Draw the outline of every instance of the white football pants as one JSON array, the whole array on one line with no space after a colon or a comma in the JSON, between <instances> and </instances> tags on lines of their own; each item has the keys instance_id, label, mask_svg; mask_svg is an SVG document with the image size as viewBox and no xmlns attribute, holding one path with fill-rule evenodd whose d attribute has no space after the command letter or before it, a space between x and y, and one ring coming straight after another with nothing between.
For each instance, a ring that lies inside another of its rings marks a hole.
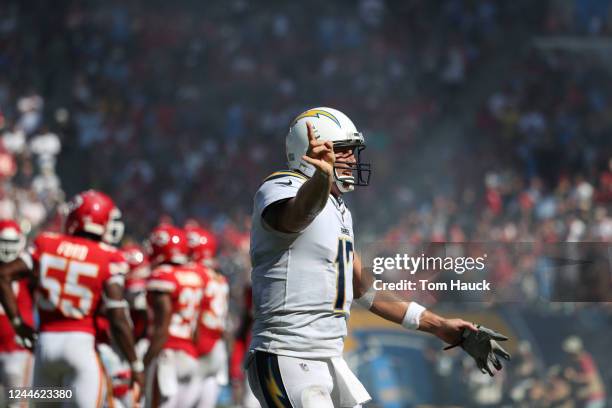
<instances>
[{"instance_id":1,"label":"white football pants","mask_svg":"<svg viewBox=\"0 0 612 408\"><path fill-rule=\"evenodd\" d=\"M0 385L4 387L4 390L17 388L18 387L31 387L32 375L33 356L31 352L26 350L18 350L16 351L0 353ZM9 408L24 406L24 404L17 403L13 403L8 405Z\"/></svg>"},{"instance_id":2,"label":"white football pants","mask_svg":"<svg viewBox=\"0 0 612 408\"><path fill-rule=\"evenodd\" d=\"M250 354L247 366L249 383L254 394L264 408L288 407L299 408L324 408L347 407L360 407L360 404L369 400L369 396L361 384L353 376L356 383L352 384L347 388L347 392L351 393L350 387L354 387L361 400L352 405L340 404L343 399L350 399L347 397L343 397L338 386L338 375L337 370L330 359L303 359L257 351Z\"/></svg>"},{"instance_id":3,"label":"white football pants","mask_svg":"<svg viewBox=\"0 0 612 408\"><path fill-rule=\"evenodd\" d=\"M155 408L173 408L192 407L197 401L199 393L198 370L198 364L196 359L187 353L180 350L164 349L160 353L153 361L147 373L145 406Z\"/></svg>"},{"instance_id":4,"label":"white football pants","mask_svg":"<svg viewBox=\"0 0 612 408\"><path fill-rule=\"evenodd\" d=\"M53 387L68 388L72 390L72 399L60 406L84 408L100 408L104 402L105 390L105 380L100 362L95 349L95 341L93 335L81 332L44 332L39 335L35 350L35 357L33 386L39 388ZM41 402L41 407L46 403Z\"/></svg>"}]
</instances>

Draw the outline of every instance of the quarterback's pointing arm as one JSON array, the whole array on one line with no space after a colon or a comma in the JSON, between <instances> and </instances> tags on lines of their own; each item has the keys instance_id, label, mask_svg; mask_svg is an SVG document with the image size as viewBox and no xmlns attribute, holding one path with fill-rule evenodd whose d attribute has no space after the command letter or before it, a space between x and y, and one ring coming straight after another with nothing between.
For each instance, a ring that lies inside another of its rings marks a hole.
<instances>
[{"instance_id":1,"label":"quarterback's pointing arm","mask_svg":"<svg viewBox=\"0 0 612 408\"><path fill-rule=\"evenodd\" d=\"M264 211L262 215L268 225L278 231L289 233L300 232L309 225L325 206L329 196L334 179L334 169L335 157L332 143L328 141L316 141L311 123L307 123L309 147L306 155L302 157L305 161L314 166L316 170L313 176L301 186L295 197L270 204Z\"/></svg>"}]
</instances>

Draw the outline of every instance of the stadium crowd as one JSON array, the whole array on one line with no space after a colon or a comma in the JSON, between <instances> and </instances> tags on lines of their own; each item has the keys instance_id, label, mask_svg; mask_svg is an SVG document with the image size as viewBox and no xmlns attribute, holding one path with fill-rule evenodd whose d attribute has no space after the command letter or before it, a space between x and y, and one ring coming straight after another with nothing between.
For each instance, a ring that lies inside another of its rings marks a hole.
<instances>
[{"instance_id":1,"label":"stadium crowd","mask_svg":"<svg viewBox=\"0 0 612 408\"><path fill-rule=\"evenodd\" d=\"M109 193L122 211L129 236L140 241L165 215L180 223L192 217L211 227L221 239L220 265L233 284L232 316L236 322L243 301L240 295L248 272L248 236L252 195L263 177L282 166L284 137L290 119L306 107L323 104L343 108L366 134L368 157L375 167L369 192L352 199L357 228L364 241L381 240L412 243L485 241L506 242L612 242L612 93L609 67L597 52L577 55L565 50L542 51L527 44L518 51L511 41L543 35L579 35L602 36L610 33L609 2L569 1L445 1L441 6L425 1L310 2L311 14L296 3L256 5L238 0L226 3L187 4L181 9L169 4L130 1L92 2L39 2L26 6L13 0L0 4L0 126L3 132L0 153L0 218L18 219L26 233L59 228L58 210L68 194L90 186ZM551 364L536 376L527 356L530 345L522 344L520 361L506 377L496 377L491 384L529 401L526 406L589 406L576 390L570 368ZM499 282L526 281L521 264L508 259L496 272ZM501 54L515 52L503 76L489 70ZM536 298L547 290L536 281L523 287L526 296ZM557 394L570 395L565 405L539 401ZM501 400L488 399L484 390L481 406L498 404ZM476 96L476 90L487 78L492 85ZM603 373L609 387L612 373ZM575 341L567 347L582 351ZM450 119L457 127L443 128Z\"/></svg>"}]
</instances>

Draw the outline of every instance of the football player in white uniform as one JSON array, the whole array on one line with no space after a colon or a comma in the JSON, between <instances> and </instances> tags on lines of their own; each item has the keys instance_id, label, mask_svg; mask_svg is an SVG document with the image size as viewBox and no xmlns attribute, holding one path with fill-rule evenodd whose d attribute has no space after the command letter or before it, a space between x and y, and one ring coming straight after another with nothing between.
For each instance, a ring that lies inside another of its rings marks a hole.
<instances>
[{"instance_id":1,"label":"football player in white uniform","mask_svg":"<svg viewBox=\"0 0 612 408\"><path fill-rule=\"evenodd\" d=\"M322 107L308 110L293 120L286 139L286 151L289 170L274 173L265 180L255 195L251 237L251 249L254 315L253 335L247 367L249 380L254 393L263 407L299 407L310 408L355 407L370 400L370 396L342 359L343 345L351 303L354 299L379 316L407 327L431 333L448 343L460 343L464 332L478 332L473 324L460 319L447 319L435 314L414 302L388 302L376 297L372 288L366 290L362 284L361 263L354 249L352 216L342 199L342 194L353 190L356 185L368 185L370 166L360 161L360 153L365 147L364 138L349 118L338 110Z\"/></svg>"}]
</instances>

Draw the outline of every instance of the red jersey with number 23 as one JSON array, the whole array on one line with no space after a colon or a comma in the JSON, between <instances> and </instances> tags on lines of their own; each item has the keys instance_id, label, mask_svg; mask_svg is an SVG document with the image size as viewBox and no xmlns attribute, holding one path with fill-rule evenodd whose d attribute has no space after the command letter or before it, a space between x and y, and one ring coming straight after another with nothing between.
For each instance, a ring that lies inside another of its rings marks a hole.
<instances>
[{"instance_id":1,"label":"red jersey with number 23","mask_svg":"<svg viewBox=\"0 0 612 408\"><path fill-rule=\"evenodd\" d=\"M147 282L147 292L155 291L170 294L172 305L171 319L168 330L168 339L163 348L181 350L195 357L197 356L195 345L193 340L200 306L206 282L206 276L200 267L194 264L185 265L161 265L153 270Z\"/></svg>"},{"instance_id":2,"label":"red jersey with number 23","mask_svg":"<svg viewBox=\"0 0 612 408\"><path fill-rule=\"evenodd\" d=\"M206 268L205 272L208 277L201 306L201 314L198 322L199 328L199 332L198 341L196 345L199 356L205 355L211 352L217 341L221 339L223 335L227 318L229 298L229 287L227 279L222 275Z\"/></svg>"},{"instance_id":3,"label":"red jersey with number 23","mask_svg":"<svg viewBox=\"0 0 612 408\"><path fill-rule=\"evenodd\" d=\"M37 284L37 306L40 318L40 332L49 331L53 332L74 331L95 334L94 316L100 304L105 282L123 283L125 268L118 263L117 250L109 245L80 237L49 233L42 233L36 238L30 251Z\"/></svg>"}]
</instances>

